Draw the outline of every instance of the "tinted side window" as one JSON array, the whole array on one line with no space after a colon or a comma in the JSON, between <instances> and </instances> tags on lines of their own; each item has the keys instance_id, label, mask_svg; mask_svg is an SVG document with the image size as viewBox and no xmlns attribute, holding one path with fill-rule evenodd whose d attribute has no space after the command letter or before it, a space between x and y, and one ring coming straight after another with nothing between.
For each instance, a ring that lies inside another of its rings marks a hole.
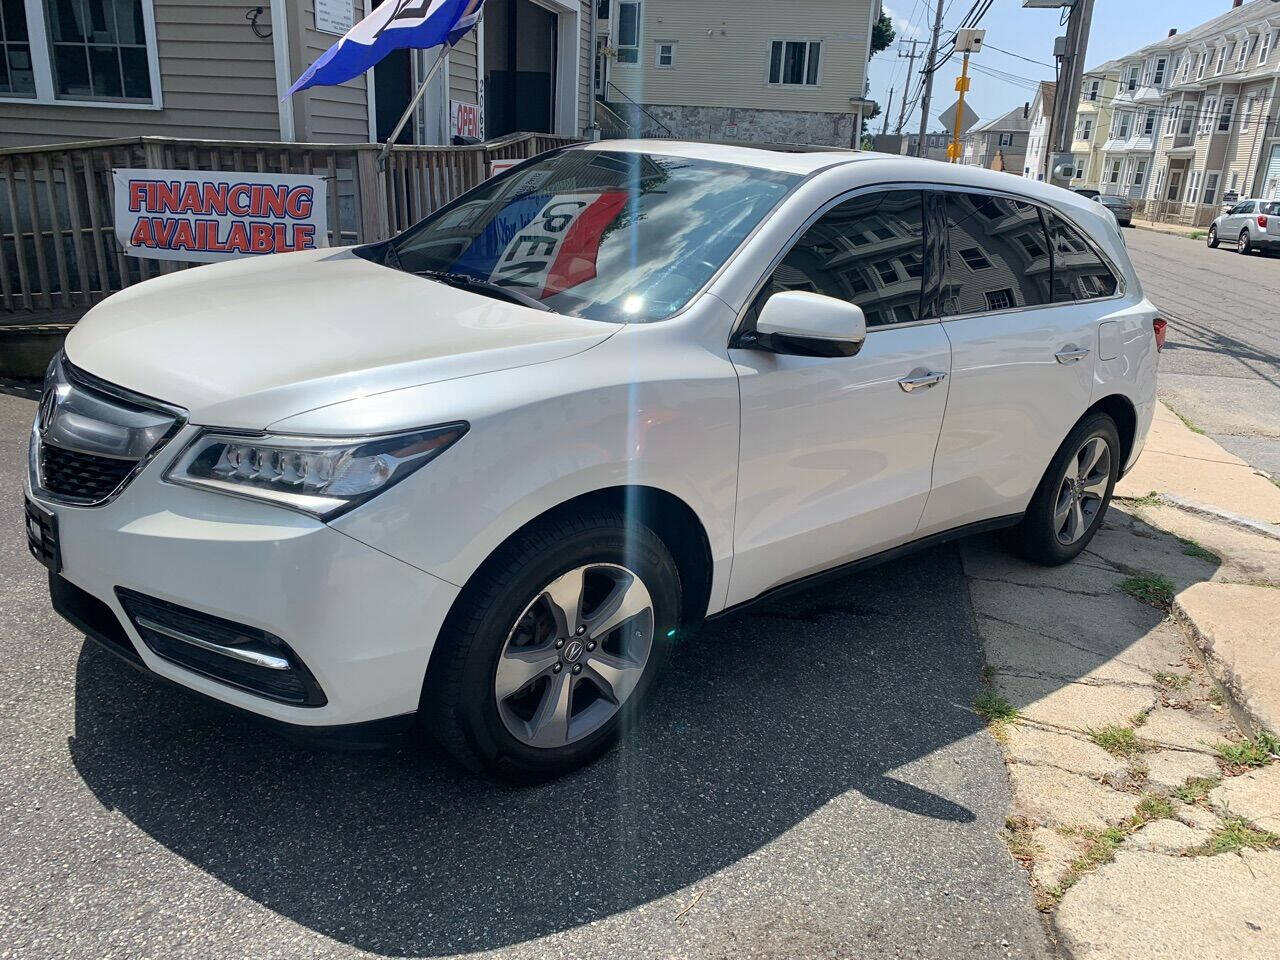
<instances>
[{"instance_id":1,"label":"tinted side window","mask_svg":"<svg viewBox=\"0 0 1280 960\"><path fill-rule=\"evenodd\" d=\"M852 302L863 309L869 327L919 319L924 257L921 192L917 191L888 191L853 198L829 210L805 232L775 269L756 306L773 293L785 290L802 290L815 292Z\"/></svg>"},{"instance_id":2,"label":"tinted side window","mask_svg":"<svg viewBox=\"0 0 1280 960\"><path fill-rule=\"evenodd\" d=\"M1079 233L1055 213L1045 209L1044 214L1048 229L1053 256L1053 302L1082 301L1115 295L1118 282L1110 270Z\"/></svg>"},{"instance_id":3,"label":"tinted side window","mask_svg":"<svg viewBox=\"0 0 1280 960\"><path fill-rule=\"evenodd\" d=\"M952 316L1050 303L1051 263L1047 238L1037 208L1030 204L990 195L946 192L945 196L947 212L947 270L942 299L943 316Z\"/></svg>"}]
</instances>

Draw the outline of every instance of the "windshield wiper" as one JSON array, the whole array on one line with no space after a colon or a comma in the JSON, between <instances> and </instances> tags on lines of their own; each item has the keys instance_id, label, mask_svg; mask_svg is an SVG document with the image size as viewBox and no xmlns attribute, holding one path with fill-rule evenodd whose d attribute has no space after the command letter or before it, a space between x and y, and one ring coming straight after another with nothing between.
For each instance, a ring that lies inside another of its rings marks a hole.
<instances>
[{"instance_id":1,"label":"windshield wiper","mask_svg":"<svg viewBox=\"0 0 1280 960\"><path fill-rule=\"evenodd\" d=\"M553 309L543 302L531 296L492 281L466 274L432 270L412 271L415 275L434 280L455 287L472 290L545 312L549 312Z\"/></svg>"}]
</instances>

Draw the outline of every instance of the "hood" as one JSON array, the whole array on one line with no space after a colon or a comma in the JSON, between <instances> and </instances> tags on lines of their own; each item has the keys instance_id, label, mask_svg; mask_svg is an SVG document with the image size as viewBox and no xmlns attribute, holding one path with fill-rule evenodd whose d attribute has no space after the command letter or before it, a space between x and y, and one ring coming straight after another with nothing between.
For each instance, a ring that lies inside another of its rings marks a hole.
<instances>
[{"instance_id":1,"label":"hood","mask_svg":"<svg viewBox=\"0 0 1280 960\"><path fill-rule=\"evenodd\" d=\"M345 247L240 260L178 271L125 289L96 306L79 321L66 340L66 353L72 364L106 381L188 409L192 423L261 430L277 420L322 406L397 389L559 359L593 347L620 329L617 324L573 318L500 301L374 264Z\"/></svg>"}]
</instances>

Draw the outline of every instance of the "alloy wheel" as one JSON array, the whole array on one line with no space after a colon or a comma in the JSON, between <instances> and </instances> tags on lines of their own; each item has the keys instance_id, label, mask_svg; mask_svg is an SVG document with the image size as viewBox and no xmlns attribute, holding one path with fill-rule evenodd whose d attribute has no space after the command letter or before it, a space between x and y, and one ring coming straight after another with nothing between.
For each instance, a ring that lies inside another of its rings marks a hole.
<instances>
[{"instance_id":1,"label":"alloy wheel","mask_svg":"<svg viewBox=\"0 0 1280 960\"><path fill-rule=\"evenodd\" d=\"M534 597L517 619L505 640L494 675L494 692L500 717L508 733L527 746L550 749L579 741L604 727L619 711L640 683L653 646L655 620L652 596L639 576L622 565L599 563L580 566L556 578Z\"/></svg>"},{"instance_id":2,"label":"alloy wheel","mask_svg":"<svg viewBox=\"0 0 1280 960\"><path fill-rule=\"evenodd\" d=\"M1250 242L1247 231L1242 231L1238 239L1238 252L1241 254L1246 254L1249 252Z\"/></svg>"},{"instance_id":3,"label":"alloy wheel","mask_svg":"<svg viewBox=\"0 0 1280 960\"><path fill-rule=\"evenodd\" d=\"M1096 521L1106 495L1111 476L1111 450L1105 439L1096 436L1088 439L1068 462L1066 472L1060 486L1053 514L1053 524L1059 542L1064 545L1074 544L1082 538Z\"/></svg>"},{"instance_id":4,"label":"alloy wheel","mask_svg":"<svg viewBox=\"0 0 1280 960\"><path fill-rule=\"evenodd\" d=\"M1213 246L1217 243L1216 227L1211 226L1208 233L1207 242L1209 246Z\"/></svg>"}]
</instances>

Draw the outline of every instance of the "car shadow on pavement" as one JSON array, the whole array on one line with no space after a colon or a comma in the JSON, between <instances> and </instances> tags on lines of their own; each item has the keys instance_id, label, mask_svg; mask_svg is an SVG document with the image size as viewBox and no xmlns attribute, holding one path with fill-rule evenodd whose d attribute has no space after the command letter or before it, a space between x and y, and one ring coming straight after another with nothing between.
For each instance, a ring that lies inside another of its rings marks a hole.
<instances>
[{"instance_id":1,"label":"car shadow on pavement","mask_svg":"<svg viewBox=\"0 0 1280 960\"><path fill-rule=\"evenodd\" d=\"M679 648L648 712L622 748L584 771L539 787L515 790L462 773L432 748L413 743L373 752L337 752L267 735L257 724L140 675L88 643L77 664L75 733L68 746L77 771L99 800L192 864L291 920L355 947L384 954L438 955L498 948L588 923L669 895L754 853L848 790L915 815L908 828L935 846L990 842L1007 806L1002 771L979 778L958 759L902 769L985 728L970 706L978 687L982 663L957 553L951 547L912 557L712 622ZM868 870L898 870L889 840L867 825Z\"/></svg>"}]
</instances>

